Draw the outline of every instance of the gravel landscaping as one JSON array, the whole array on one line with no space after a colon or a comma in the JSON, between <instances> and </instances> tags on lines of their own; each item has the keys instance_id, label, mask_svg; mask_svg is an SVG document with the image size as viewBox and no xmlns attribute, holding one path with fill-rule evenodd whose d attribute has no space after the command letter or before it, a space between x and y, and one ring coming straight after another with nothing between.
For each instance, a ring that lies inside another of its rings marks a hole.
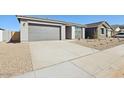
<instances>
[{"instance_id":1,"label":"gravel landscaping","mask_svg":"<svg viewBox=\"0 0 124 93\"><path fill-rule=\"evenodd\" d=\"M32 71L32 65L30 53L29 44L27 43L0 43L0 77L12 77L10 76L21 74L28 71Z\"/></svg>"},{"instance_id":2,"label":"gravel landscaping","mask_svg":"<svg viewBox=\"0 0 124 93\"><path fill-rule=\"evenodd\" d=\"M110 38L106 39L90 39L76 40L70 42L74 43L84 46L92 48L99 50L103 50L114 47L119 45L124 44L124 38L119 39L115 38Z\"/></svg>"}]
</instances>

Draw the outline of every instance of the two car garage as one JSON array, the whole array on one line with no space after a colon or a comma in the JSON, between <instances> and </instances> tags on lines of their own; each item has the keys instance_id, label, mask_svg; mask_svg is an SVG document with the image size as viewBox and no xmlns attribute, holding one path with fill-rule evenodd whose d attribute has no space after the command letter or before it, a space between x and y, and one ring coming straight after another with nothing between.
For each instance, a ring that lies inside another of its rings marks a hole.
<instances>
[{"instance_id":1,"label":"two car garage","mask_svg":"<svg viewBox=\"0 0 124 93\"><path fill-rule=\"evenodd\" d=\"M59 26L43 25L37 24L29 24L28 27L28 41L35 41L50 40L61 40L61 27Z\"/></svg>"},{"instance_id":2,"label":"two car garage","mask_svg":"<svg viewBox=\"0 0 124 93\"><path fill-rule=\"evenodd\" d=\"M74 26L78 24L76 24L62 21L47 19L42 18L38 18L23 16L17 16L18 19L20 24L20 40L21 42L36 41L52 40L65 40L66 38L66 26ZM74 33L73 33L70 35L74 37ZM75 29L70 29L74 32Z\"/></svg>"}]
</instances>

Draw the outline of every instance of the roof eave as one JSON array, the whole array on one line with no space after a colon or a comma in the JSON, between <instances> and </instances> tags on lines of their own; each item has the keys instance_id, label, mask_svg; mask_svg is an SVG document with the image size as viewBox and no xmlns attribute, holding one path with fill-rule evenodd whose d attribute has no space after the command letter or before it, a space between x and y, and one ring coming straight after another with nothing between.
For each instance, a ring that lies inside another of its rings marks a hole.
<instances>
[{"instance_id":1,"label":"roof eave","mask_svg":"<svg viewBox=\"0 0 124 93\"><path fill-rule=\"evenodd\" d=\"M36 18L32 17L24 16L17 15L16 17L17 17L19 21L22 20L28 20L35 21L46 22L57 23L62 24L66 24L63 22L53 20L40 18Z\"/></svg>"},{"instance_id":2,"label":"roof eave","mask_svg":"<svg viewBox=\"0 0 124 93\"><path fill-rule=\"evenodd\" d=\"M65 25L76 26L82 26L82 24L78 24L74 23L61 21L48 19L38 18L30 17L17 15L16 16L20 23L20 20L30 20L34 21L47 22L56 23Z\"/></svg>"}]
</instances>

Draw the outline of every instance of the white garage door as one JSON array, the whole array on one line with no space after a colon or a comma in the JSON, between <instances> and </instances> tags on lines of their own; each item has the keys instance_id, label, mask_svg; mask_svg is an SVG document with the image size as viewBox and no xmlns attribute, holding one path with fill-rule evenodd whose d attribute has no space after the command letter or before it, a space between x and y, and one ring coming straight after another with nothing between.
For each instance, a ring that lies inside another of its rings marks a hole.
<instances>
[{"instance_id":1,"label":"white garage door","mask_svg":"<svg viewBox=\"0 0 124 93\"><path fill-rule=\"evenodd\" d=\"M60 34L60 27L55 26L41 25L35 25L29 24L28 38L29 41L35 41L48 40L60 40L61 36L60 38L61 35Z\"/></svg>"}]
</instances>

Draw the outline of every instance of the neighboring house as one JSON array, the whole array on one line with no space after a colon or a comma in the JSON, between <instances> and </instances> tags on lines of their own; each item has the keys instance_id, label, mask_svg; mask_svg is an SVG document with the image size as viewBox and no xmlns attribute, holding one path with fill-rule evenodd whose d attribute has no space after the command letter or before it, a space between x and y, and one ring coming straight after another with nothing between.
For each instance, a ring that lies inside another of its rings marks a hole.
<instances>
[{"instance_id":1,"label":"neighboring house","mask_svg":"<svg viewBox=\"0 0 124 93\"><path fill-rule=\"evenodd\" d=\"M120 32L124 32L124 25L119 25L120 29Z\"/></svg>"},{"instance_id":2,"label":"neighboring house","mask_svg":"<svg viewBox=\"0 0 124 93\"><path fill-rule=\"evenodd\" d=\"M20 40L21 42L30 41L34 41L51 40L59 40L72 39L81 38L85 38L85 33L84 29L85 30L83 25L74 23L67 22L55 20L41 18L37 18L24 16L17 16L18 21L19 19L20 25Z\"/></svg>"},{"instance_id":3,"label":"neighboring house","mask_svg":"<svg viewBox=\"0 0 124 93\"><path fill-rule=\"evenodd\" d=\"M85 33L85 38L95 39L100 38L104 38L113 36L112 35L114 30L113 29L106 21L103 21L94 23L86 24Z\"/></svg>"},{"instance_id":4,"label":"neighboring house","mask_svg":"<svg viewBox=\"0 0 124 93\"><path fill-rule=\"evenodd\" d=\"M114 28L114 33L113 34L115 35L121 31L121 27L120 29L119 25L112 25L113 30Z\"/></svg>"},{"instance_id":5,"label":"neighboring house","mask_svg":"<svg viewBox=\"0 0 124 93\"><path fill-rule=\"evenodd\" d=\"M0 28L0 42L4 41L3 40L3 33L4 29Z\"/></svg>"},{"instance_id":6,"label":"neighboring house","mask_svg":"<svg viewBox=\"0 0 124 93\"><path fill-rule=\"evenodd\" d=\"M113 29L114 29L115 33L122 32L124 32L124 25L112 25Z\"/></svg>"}]
</instances>

